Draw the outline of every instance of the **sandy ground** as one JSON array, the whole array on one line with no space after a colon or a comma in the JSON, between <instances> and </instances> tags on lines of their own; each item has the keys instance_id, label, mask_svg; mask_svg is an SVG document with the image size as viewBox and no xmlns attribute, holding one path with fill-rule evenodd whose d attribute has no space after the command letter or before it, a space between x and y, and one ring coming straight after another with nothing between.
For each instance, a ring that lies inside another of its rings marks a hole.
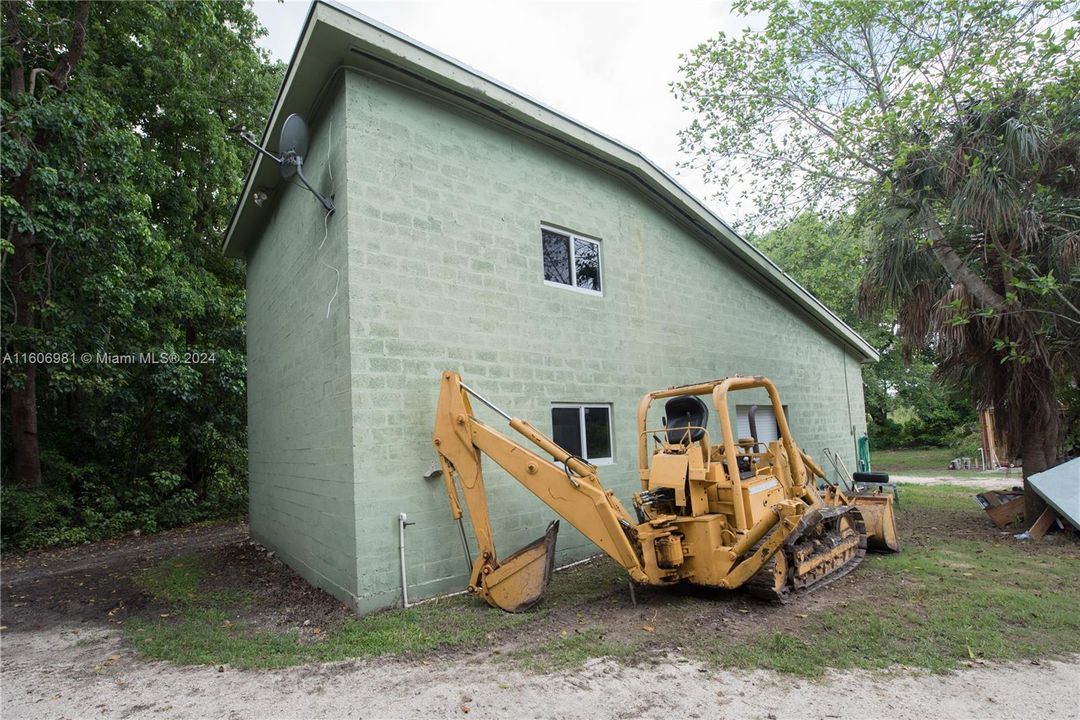
<instances>
[{"instance_id":1,"label":"sandy ground","mask_svg":"<svg viewBox=\"0 0 1080 720\"><path fill-rule=\"evenodd\" d=\"M667 652L630 666L602 658L577 670L549 675L525 673L489 654L445 658L360 660L267 671L241 671L226 667L185 667L143 660L122 643L116 619L138 605L138 594L124 579L131 569L160 558L211 548L243 547L246 527L236 523L188 529L3 560L4 628L0 633L0 715L4 718L400 718L476 717L483 718L760 718L767 720L789 718L1080 718L1080 655L1060 661L995 665L971 663L969 668L944 676L899 669L885 673L843 672L818 683L762 671L736 672L717 670ZM947 481L992 488L990 479ZM938 478L896 478L897 482L938 483Z\"/></svg>"},{"instance_id":2,"label":"sandy ground","mask_svg":"<svg viewBox=\"0 0 1080 720\"><path fill-rule=\"evenodd\" d=\"M975 478L955 477L944 474L937 476L910 476L890 474L890 480L895 483L900 483L922 485L936 485L945 484L972 488L973 492L987 490L1004 490L1023 485L1023 478L1018 475L1007 477L999 473L989 473L984 476Z\"/></svg>"},{"instance_id":3,"label":"sandy ground","mask_svg":"<svg viewBox=\"0 0 1080 720\"><path fill-rule=\"evenodd\" d=\"M478 658L425 662L377 661L335 663L259 672L141 662L114 637L81 630L53 629L14 635L3 643L2 712L4 718L213 718L402 717L550 718L713 717L762 718L1075 718L1080 704L1080 656L1071 661L979 666L947 675L930 675L900 670L884 673L846 672L816 683L765 672L721 672L669 654L633 668L606 659L594 660L579 670L553 675L524 674L497 662Z\"/></svg>"}]
</instances>

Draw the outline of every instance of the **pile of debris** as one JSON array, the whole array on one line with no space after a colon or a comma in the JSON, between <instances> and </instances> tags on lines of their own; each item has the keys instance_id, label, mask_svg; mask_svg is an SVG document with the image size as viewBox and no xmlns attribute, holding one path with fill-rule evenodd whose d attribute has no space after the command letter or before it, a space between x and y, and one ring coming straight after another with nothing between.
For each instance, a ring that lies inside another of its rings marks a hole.
<instances>
[{"instance_id":1,"label":"pile of debris","mask_svg":"<svg viewBox=\"0 0 1080 720\"><path fill-rule=\"evenodd\" d=\"M1047 504L1045 510L1031 523L1027 530L1017 535L1018 539L1040 539L1054 527L1064 530L1070 528L1080 532L1080 457L1027 478L1028 484ZM990 491L975 496L991 519L1000 529L1018 523L1024 515L1024 497L1023 488L1017 487L1007 491Z\"/></svg>"}]
</instances>

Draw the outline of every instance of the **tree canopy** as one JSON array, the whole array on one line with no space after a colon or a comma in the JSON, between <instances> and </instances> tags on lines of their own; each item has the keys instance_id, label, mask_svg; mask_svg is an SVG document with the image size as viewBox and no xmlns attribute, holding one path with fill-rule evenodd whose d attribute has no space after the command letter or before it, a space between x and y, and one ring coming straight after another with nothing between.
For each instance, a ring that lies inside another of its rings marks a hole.
<instances>
[{"instance_id":1,"label":"tree canopy","mask_svg":"<svg viewBox=\"0 0 1080 720\"><path fill-rule=\"evenodd\" d=\"M879 362L863 366L864 393L869 435L874 448L962 445L976 419L970 403L963 394L933 378L937 357L929 348L906 354L895 332L895 319L890 312L878 312L868 316L859 312L859 289L866 271L866 257L874 243L871 233L858 226L850 215L827 220L809 212L774 230L750 236L751 241L785 271L879 350ZM901 423L889 415L907 415L910 419Z\"/></svg>"},{"instance_id":2,"label":"tree canopy","mask_svg":"<svg viewBox=\"0 0 1080 720\"><path fill-rule=\"evenodd\" d=\"M4 3L2 181L4 366L4 531L22 533L16 545L78 539L136 528L148 529L236 508L245 498L244 289L241 265L222 256L218 249L251 155L227 133L235 125L261 126L283 71L254 45L262 30L252 12L241 2L44 3L15 1ZM116 356L150 354L166 362L125 362Z\"/></svg>"},{"instance_id":3,"label":"tree canopy","mask_svg":"<svg viewBox=\"0 0 1080 720\"><path fill-rule=\"evenodd\" d=\"M764 29L710 39L686 55L675 91L696 118L682 136L682 147L723 192L735 189L734 178L751 178L741 191L755 205L757 222L780 222L810 208L832 215L848 212L874 232L860 306L870 314L889 307L897 312L899 333L910 352L930 342L941 360L943 376L968 380L979 401L993 406L1022 451L1026 475L1052 465L1060 450L1060 391L1076 383L1080 297L1076 245L1079 231L1077 123L1080 93L1079 10L1056 1L1005 3L974 0L855 0L843 3L742 0L735 10L768 14Z\"/></svg>"},{"instance_id":4,"label":"tree canopy","mask_svg":"<svg viewBox=\"0 0 1080 720\"><path fill-rule=\"evenodd\" d=\"M995 0L856 0L852 2L739 0L732 7L737 14L767 13L766 27L732 36L721 33L685 54L674 91L696 119L680 136L683 150L721 193L752 202L752 219L774 223L791 219L809 209L826 214L847 213L869 193L889 193L908 155L921 146L921 135L961 115L972 100L989 99L1005 89L1060 86L1076 76L1078 10L1071 15L1063 2L1002 3ZM745 172L754 183L737 183Z\"/></svg>"}]
</instances>

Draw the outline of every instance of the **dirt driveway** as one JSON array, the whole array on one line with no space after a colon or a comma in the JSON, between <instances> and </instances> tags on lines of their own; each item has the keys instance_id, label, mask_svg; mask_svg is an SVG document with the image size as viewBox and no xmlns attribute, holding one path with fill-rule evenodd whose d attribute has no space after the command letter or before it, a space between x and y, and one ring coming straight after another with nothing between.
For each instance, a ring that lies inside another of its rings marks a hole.
<instances>
[{"instance_id":1,"label":"dirt driveway","mask_svg":"<svg viewBox=\"0 0 1080 720\"><path fill-rule=\"evenodd\" d=\"M956 674L932 675L905 670L834 673L819 683L763 671L732 672L697 663L671 650L625 665L609 659L594 660L573 671L544 674L525 671L489 652L435 655L409 660L385 658L301 666L271 671L241 671L225 666L185 667L142 659L123 642L120 624L133 615L157 612L130 582L133 571L165 558L198 551L233 558L246 558L246 526L227 522L4 560L2 631L0 635L0 713L5 718L59 718L480 717L628 718L646 716L792 718L1003 718L1074 717L1080 704L1080 655L1066 662L989 665L974 663ZM305 611L340 612L339 604L326 597L327 603L304 600ZM298 582L286 597L293 603L311 588ZM265 591L288 584L277 576L266 576Z\"/></svg>"},{"instance_id":2,"label":"dirt driveway","mask_svg":"<svg viewBox=\"0 0 1080 720\"><path fill-rule=\"evenodd\" d=\"M823 682L810 682L760 671L751 673L716 671L671 655L631 668L609 660L595 660L576 671L551 675L525 674L485 659L471 658L426 664L386 660L336 663L257 672L144 662L122 647L115 634L96 630L55 628L15 635L4 641L2 710L4 718L298 718L465 717L490 718L623 718L664 716L678 718L1025 718L1073 717L1080 704L1080 665L1056 662L986 666L940 676L897 671L887 675L852 672L833 675Z\"/></svg>"}]
</instances>

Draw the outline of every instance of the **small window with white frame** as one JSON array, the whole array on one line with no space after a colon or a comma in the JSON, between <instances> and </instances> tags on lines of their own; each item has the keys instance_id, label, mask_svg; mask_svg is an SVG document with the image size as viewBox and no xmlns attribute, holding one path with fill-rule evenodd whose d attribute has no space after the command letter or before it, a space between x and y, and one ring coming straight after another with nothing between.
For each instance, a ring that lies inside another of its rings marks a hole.
<instances>
[{"instance_id":1,"label":"small window with white frame","mask_svg":"<svg viewBox=\"0 0 1080 720\"><path fill-rule=\"evenodd\" d=\"M582 458L593 464L608 464L613 462L613 448L611 422L611 406L607 404L575 404L559 403L552 405L551 411L553 432L552 436L556 443L572 454Z\"/></svg>"},{"instance_id":2,"label":"small window with white frame","mask_svg":"<svg viewBox=\"0 0 1080 720\"><path fill-rule=\"evenodd\" d=\"M541 226L541 233L545 283L564 286L595 294L601 294L601 273L600 242L594 239L583 237L567 231Z\"/></svg>"}]
</instances>

